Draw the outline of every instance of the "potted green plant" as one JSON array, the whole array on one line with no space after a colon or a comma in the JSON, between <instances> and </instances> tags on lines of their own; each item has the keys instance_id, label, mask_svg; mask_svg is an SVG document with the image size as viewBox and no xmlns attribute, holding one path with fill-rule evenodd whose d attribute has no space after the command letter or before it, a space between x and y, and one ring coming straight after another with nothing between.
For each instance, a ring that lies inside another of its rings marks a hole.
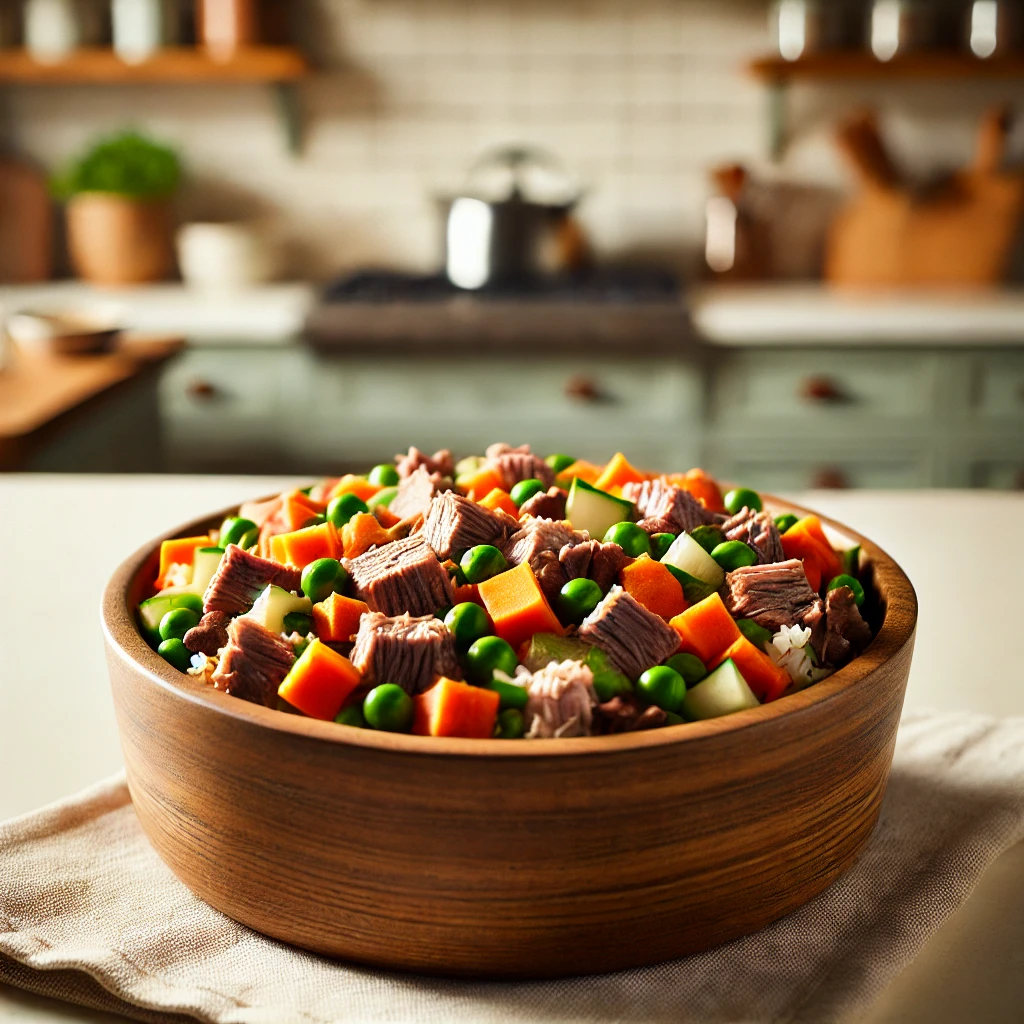
<instances>
[{"instance_id":1,"label":"potted green plant","mask_svg":"<svg viewBox=\"0 0 1024 1024\"><path fill-rule=\"evenodd\" d=\"M171 201L181 179L181 163L175 151L132 130L96 142L86 153L53 179L56 196L66 200L67 235L71 261L79 277L96 284L119 285L151 282L167 278L173 267L173 230Z\"/></svg>"}]
</instances>

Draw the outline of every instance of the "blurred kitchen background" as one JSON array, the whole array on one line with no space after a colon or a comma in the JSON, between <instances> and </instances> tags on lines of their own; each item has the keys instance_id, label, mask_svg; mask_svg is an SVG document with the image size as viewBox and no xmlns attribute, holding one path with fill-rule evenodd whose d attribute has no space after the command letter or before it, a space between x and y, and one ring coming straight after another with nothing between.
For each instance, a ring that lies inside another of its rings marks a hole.
<instances>
[{"instance_id":1,"label":"blurred kitchen background","mask_svg":"<svg viewBox=\"0 0 1024 1024\"><path fill-rule=\"evenodd\" d=\"M681 471L697 464L727 479L783 491L810 487L1024 486L1024 272L1019 231L1024 202L1024 61L1024 1L977 0L7 0L0 2L0 470L334 473L374 464L411 445L473 453L496 439L599 461L622 449L635 464Z\"/></svg>"}]
</instances>

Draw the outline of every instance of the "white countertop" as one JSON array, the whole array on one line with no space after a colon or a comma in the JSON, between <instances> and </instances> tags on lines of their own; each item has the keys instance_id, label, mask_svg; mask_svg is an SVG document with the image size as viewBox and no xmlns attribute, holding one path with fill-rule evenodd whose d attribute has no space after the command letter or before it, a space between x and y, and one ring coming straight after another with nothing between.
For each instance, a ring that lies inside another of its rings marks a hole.
<instances>
[{"instance_id":1,"label":"white countertop","mask_svg":"<svg viewBox=\"0 0 1024 1024\"><path fill-rule=\"evenodd\" d=\"M819 284L777 284L772 285L710 286L695 289L688 300L695 331L709 343L726 346L747 346L760 344L825 345L831 344L888 345L1012 346L1024 344L1024 291L958 292L954 290L880 292L830 289Z\"/></svg>"},{"instance_id":2,"label":"white countertop","mask_svg":"<svg viewBox=\"0 0 1024 1024\"><path fill-rule=\"evenodd\" d=\"M0 475L0 575L0 693L3 697L0 730L0 820L37 808L116 771L122 765L98 619L101 589L117 563L150 538L198 514L286 485L284 478L51 476ZM1024 546L1013 540L1024 535L1024 496L977 492L823 492L799 496L802 501L872 537L902 565L918 589L920 624L906 703L909 708L966 709L1000 716L1024 714L1024 663L1008 646L1020 633L1019 579L1024 578ZM983 1019L958 1016L959 998L992 1002L993 993L1007 990L1007 960L1024 947L1020 894L1024 889L1024 844L997 862L963 909L935 936L915 963L888 989L870 1021ZM88 1012L0 987L0 1021L112 1021L119 1018ZM973 958L970 978L959 969L965 957Z\"/></svg>"}]
</instances>

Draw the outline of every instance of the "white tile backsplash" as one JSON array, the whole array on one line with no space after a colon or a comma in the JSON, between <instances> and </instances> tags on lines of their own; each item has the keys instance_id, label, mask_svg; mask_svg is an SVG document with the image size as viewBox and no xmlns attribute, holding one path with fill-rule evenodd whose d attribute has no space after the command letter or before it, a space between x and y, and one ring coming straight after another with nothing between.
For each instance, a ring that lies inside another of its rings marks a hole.
<instances>
[{"instance_id":1,"label":"white tile backsplash","mask_svg":"<svg viewBox=\"0 0 1024 1024\"><path fill-rule=\"evenodd\" d=\"M1021 99L1020 84L865 87L856 85L798 86L789 98L796 134L781 171L765 162L765 92L744 71L745 61L770 46L763 0L305 0L304 36L319 73L300 87L307 121L305 152L295 160L284 151L273 95L259 86L10 88L8 102L17 146L53 167L97 134L128 124L141 125L181 147L192 182L181 203L186 214L217 204L261 217L292 244L295 272L322 277L369 262L428 270L440 264L437 194L459 187L475 155L502 142L534 142L556 152L589 189L579 213L600 253L655 251L678 259L698 250L709 166L739 159L768 174L787 173L807 181L842 183L849 179L829 140L834 120L851 107L871 101L883 108L898 160L916 170L968 159L979 114L993 99Z\"/></svg>"}]
</instances>

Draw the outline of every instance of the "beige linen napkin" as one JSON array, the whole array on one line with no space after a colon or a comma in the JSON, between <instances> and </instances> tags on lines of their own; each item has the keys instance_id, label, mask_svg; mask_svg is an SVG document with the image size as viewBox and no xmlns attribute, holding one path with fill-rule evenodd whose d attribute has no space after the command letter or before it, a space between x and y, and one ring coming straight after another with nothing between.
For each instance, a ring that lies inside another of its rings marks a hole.
<instances>
[{"instance_id":1,"label":"beige linen napkin","mask_svg":"<svg viewBox=\"0 0 1024 1024\"><path fill-rule=\"evenodd\" d=\"M140 829L122 778L105 782L67 801L0 826L0 979L33 991L148 1021L266 1022L270 1024L382 1021L466 1022L637 1021L828 1021L863 1007L915 954L932 932L966 897L989 862L1024 836L1024 719L998 721L968 715L916 715L903 719L894 767L877 830L853 870L800 911L754 935L690 958L617 974L539 983L458 982L385 972L335 962L279 944L229 920L196 899L157 858Z\"/></svg>"}]
</instances>

